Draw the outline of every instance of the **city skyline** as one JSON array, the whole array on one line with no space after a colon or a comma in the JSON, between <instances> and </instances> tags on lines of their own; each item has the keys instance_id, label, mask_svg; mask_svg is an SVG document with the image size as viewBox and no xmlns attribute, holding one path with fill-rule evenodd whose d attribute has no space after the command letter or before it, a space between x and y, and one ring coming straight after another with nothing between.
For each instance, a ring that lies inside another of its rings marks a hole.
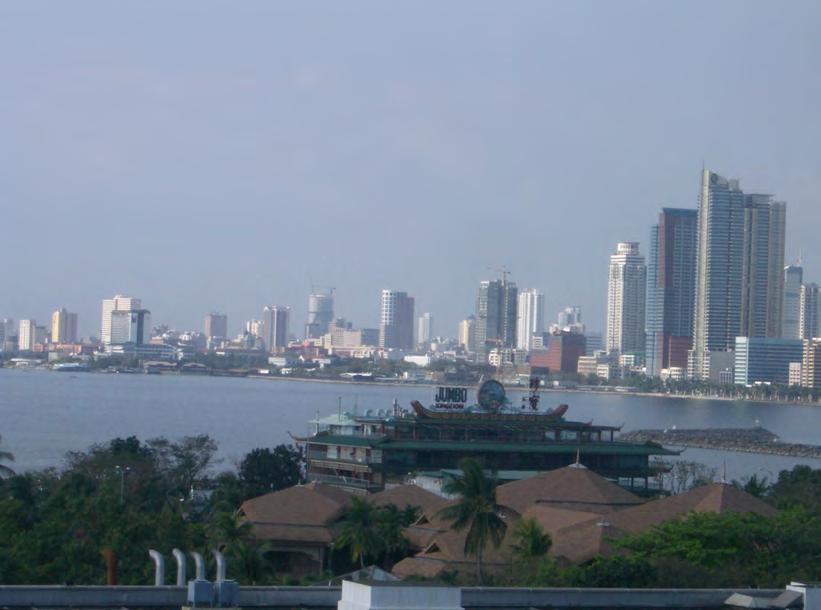
<instances>
[{"instance_id":1,"label":"city skyline","mask_svg":"<svg viewBox=\"0 0 821 610\"><path fill-rule=\"evenodd\" d=\"M332 17L319 21L307 5L290 11L251 1L217 20L204 12L167 7L162 27L149 39L142 33L146 9L92 3L76 7L26 5L3 13L0 62L7 86L0 117L7 142L0 193L7 226L24 226L33 219L64 218L62 231L71 241L65 257L35 247L23 231L7 235L7 250L23 254L26 263L7 269L7 282L16 288L0 295L0 315L46 321L55 307L79 313L80 335L95 333L98 300L120 291L150 301L155 319L179 328L199 328L207 310L224 311L233 322L255 318L264 303L285 303L299 313L313 283L338 286L335 308L364 327L378 323L371 296L385 286L400 286L417 297L419 308L435 313L439 329L451 329L470 312L476 284L502 264L514 270L516 284L544 290L546 312L578 302L591 328L603 329L606 271L600 263L618 241L645 241L648 219L662 207L694 207L701 163L738 178L749 192L775 192L791 205L786 260L794 261L802 250L809 280L821 264L821 247L813 237L821 182L815 137L821 85L815 75L821 51L811 28L821 14L818 4L769 5L729 2L707 8L697 3L661 8L651 4L529 5L510 11L488 5L485 12L442 6L433 21L422 7L329 8ZM194 243L222 245L206 266ZM269 263L289 250L301 253L280 266ZM218 49L212 42L227 30L234 33ZM379 229L395 218L403 232ZM455 26L463 35L457 46L450 33ZM124 227L118 210L129 211L129 225ZM305 324L295 312L292 328Z\"/></svg>"}]
</instances>

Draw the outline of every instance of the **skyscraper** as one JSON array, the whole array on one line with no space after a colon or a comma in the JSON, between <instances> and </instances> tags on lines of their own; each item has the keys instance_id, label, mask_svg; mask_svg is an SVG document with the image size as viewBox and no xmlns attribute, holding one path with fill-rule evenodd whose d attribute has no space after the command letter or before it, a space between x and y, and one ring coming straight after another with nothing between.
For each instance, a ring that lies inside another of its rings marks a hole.
<instances>
[{"instance_id":1,"label":"skyscraper","mask_svg":"<svg viewBox=\"0 0 821 610\"><path fill-rule=\"evenodd\" d=\"M821 329L819 329L819 286L813 282L808 284L802 284L800 295L800 310L799 317L800 339L807 339L818 338L821 334Z\"/></svg>"},{"instance_id":2,"label":"skyscraper","mask_svg":"<svg viewBox=\"0 0 821 610\"><path fill-rule=\"evenodd\" d=\"M693 329L693 311L695 292L697 209L663 208L659 216L659 222L651 228L649 259L647 269L646 319L646 364L648 376L658 376L662 369L687 366L687 355L692 345Z\"/></svg>"},{"instance_id":3,"label":"skyscraper","mask_svg":"<svg viewBox=\"0 0 821 610\"><path fill-rule=\"evenodd\" d=\"M395 291L388 289L383 289L381 295L380 328L379 346L383 348L410 349L414 348L414 299L405 292Z\"/></svg>"},{"instance_id":4,"label":"skyscraper","mask_svg":"<svg viewBox=\"0 0 821 610\"><path fill-rule=\"evenodd\" d=\"M742 279L744 267L744 197L737 180L730 180L704 169L699 200L696 260L696 275L693 340L693 348L688 361L689 374L692 378L705 379L709 377L710 367L710 352L724 352L734 349L735 337L741 335L742 301Z\"/></svg>"},{"instance_id":5,"label":"skyscraper","mask_svg":"<svg viewBox=\"0 0 821 610\"><path fill-rule=\"evenodd\" d=\"M557 324L551 329L554 330L572 332L579 334L585 334L585 326L582 320L582 312L580 306L570 306L564 308L558 312L557 319Z\"/></svg>"},{"instance_id":6,"label":"skyscraper","mask_svg":"<svg viewBox=\"0 0 821 610\"><path fill-rule=\"evenodd\" d=\"M78 339L77 324L78 326L78 318L77 314L68 312L64 307L53 312L51 320L51 343L76 343Z\"/></svg>"},{"instance_id":7,"label":"skyscraper","mask_svg":"<svg viewBox=\"0 0 821 610\"><path fill-rule=\"evenodd\" d=\"M516 348L528 351L532 348L533 333L542 333L544 330L544 295L536 289L523 289L518 295L516 331L517 335L516 342Z\"/></svg>"},{"instance_id":8,"label":"skyscraper","mask_svg":"<svg viewBox=\"0 0 821 610\"><path fill-rule=\"evenodd\" d=\"M782 316L782 337L790 339L796 339L801 338L800 316L801 288L803 281L803 268L799 265L789 265L783 269L784 281Z\"/></svg>"},{"instance_id":9,"label":"skyscraper","mask_svg":"<svg viewBox=\"0 0 821 610\"><path fill-rule=\"evenodd\" d=\"M433 335L433 317L430 312L426 312L419 316L417 323L417 344L421 346L428 346L432 339Z\"/></svg>"},{"instance_id":10,"label":"skyscraper","mask_svg":"<svg viewBox=\"0 0 821 610\"><path fill-rule=\"evenodd\" d=\"M270 352L277 352L288 346L289 327L290 307L275 305L264 306L262 319L263 329L263 339L266 349Z\"/></svg>"},{"instance_id":11,"label":"skyscraper","mask_svg":"<svg viewBox=\"0 0 821 610\"><path fill-rule=\"evenodd\" d=\"M475 317L471 315L467 318L461 321L458 326L458 342L460 346L464 348L467 352L471 353L475 351L475 333L474 329L475 323Z\"/></svg>"},{"instance_id":12,"label":"skyscraper","mask_svg":"<svg viewBox=\"0 0 821 610\"><path fill-rule=\"evenodd\" d=\"M625 354L643 354L645 346L645 334L646 272L645 259L639 252L639 244L635 242L619 242L615 253L610 258L608 289L608 298L606 344L607 351Z\"/></svg>"},{"instance_id":13,"label":"skyscraper","mask_svg":"<svg viewBox=\"0 0 821 610\"><path fill-rule=\"evenodd\" d=\"M745 196L742 280L742 314L740 335L750 337L777 337L781 335L784 255L786 204L772 201L772 195L750 194Z\"/></svg>"},{"instance_id":14,"label":"skyscraper","mask_svg":"<svg viewBox=\"0 0 821 610\"><path fill-rule=\"evenodd\" d=\"M18 351L31 351L36 341L36 321L31 319L20 319L18 327Z\"/></svg>"},{"instance_id":15,"label":"skyscraper","mask_svg":"<svg viewBox=\"0 0 821 610\"><path fill-rule=\"evenodd\" d=\"M334 297L332 291L330 294L326 293L313 293L308 296L308 313L305 332L306 338L317 338L322 336L327 333L330 325L334 319Z\"/></svg>"},{"instance_id":16,"label":"skyscraper","mask_svg":"<svg viewBox=\"0 0 821 610\"><path fill-rule=\"evenodd\" d=\"M205 316L204 323L204 333L208 340L217 339L225 339L228 337L227 320L227 315L222 313L212 312Z\"/></svg>"},{"instance_id":17,"label":"skyscraper","mask_svg":"<svg viewBox=\"0 0 821 610\"><path fill-rule=\"evenodd\" d=\"M514 347L516 339L517 303L518 290L515 283L507 281L506 274L502 280L481 281L477 301L474 329L474 344L479 360L486 361L489 350L495 347Z\"/></svg>"},{"instance_id":18,"label":"skyscraper","mask_svg":"<svg viewBox=\"0 0 821 610\"><path fill-rule=\"evenodd\" d=\"M143 309L132 309L128 310L115 310L110 313L110 333L107 345L119 345L126 344L143 345L147 343L150 338L150 311Z\"/></svg>"},{"instance_id":19,"label":"skyscraper","mask_svg":"<svg viewBox=\"0 0 821 610\"><path fill-rule=\"evenodd\" d=\"M105 344L112 344L111 332L112 320L112 313L116 311L124 311L139 310L141 307L141 300L137 298L133 298L121 295L117 295L111 299L106 299L102 301L101 331L100 339Z\"/></svg>"}]
</instances>

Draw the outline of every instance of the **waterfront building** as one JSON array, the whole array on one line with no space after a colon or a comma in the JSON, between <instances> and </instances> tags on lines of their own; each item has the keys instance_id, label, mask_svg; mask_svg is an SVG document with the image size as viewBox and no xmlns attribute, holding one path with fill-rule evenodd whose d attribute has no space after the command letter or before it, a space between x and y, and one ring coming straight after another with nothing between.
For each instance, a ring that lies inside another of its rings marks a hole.
<instances>
[{"instance_id":1,"label":"waterfront building","mask_svg":"<svg viewBox=\"0 0 821 610\"><path fill-rule=\"evenodd\" d=\"M802 340L764 337L737 337L735 343L734 383L738 385L750 386L757 383L788 384L790 375L790 364L801 359L803 351Z\"/></svg>"},{"instance_id":2,"label":"waterfront building","mask_svg":"<svg viewBox=\"0 0 821 610\"><path fill-rule=\"evenodd\" d=\"M208 341L222 339L226 339L228 335L227 315L222 313L212 312L205 316L204 323L204 333Z\"/></svg>"},{"instance_id":3,"label":"waterfront building","mask_svg":"<svg viewBox=\"0 0 821 610\"><path fill-rule=\"evenodd\" d=\"M13 328L14 324L12 318L0 318L0 353L13 350L13 346L11 344L12 338L15 334Z\"/></svg>"},{"instance_id":4,"label":"waterfront building","mask_svg":"<svg viewBox=\"0 0 821 610\"><path fill-rule=\"evenodd\" d=\"M821 336L821 331L819 328L819 286L813 282L808 284L802 284L800 294L799 322L800 336L801 339L809 339Z\"/></svg>"},{"instance_id":5,"label":"waterfront building","mask_svg":"<svg viewBox=\"0 0 821 610\"><path fill-rule=\"evenodd\" d=\"M532 343L534 334L541 334L544 329L544 295L536 289L531 288L522 290L518 295L516 331L517 335L516 342L517 349L528 351L533 348Z\"/></svg>"},{"instance_id":6,"label":"waterfront building","mask_svg":"<svg viewBox=\"0 0 821 610\"><path fill-rule=\"evenodd\" d=\"M514 347L516 339L517 298L518 290L515 283L508 281L506 272L502 280L483 280L480 284L477 300L474 328L474 343L479 362L486 362L489 350L495 347Z\"/></svg>"},{"instance_id":7,"label":"waterfront building","mask_svg":"<svg viewBox=\"0 0 821 610\"><path fill-rule=\"evenodd\" d=\"M459 323L458 328L457 338L459 346L463 347L469 354L475 352L475 332L474 328L475 324L475 317L471 315Z\"/></svg>"},{"instance_id":8,"label":"waterfront building","mask_svg":"<svg viewBox=\"0 0 821 610\"><path fill-rule=\"evenodd\" d=\"M811 388L821 388L821 338L803 339L803 348L801 370L801 386Z\"/></svg>"},{"instance_id":9,"label":"waterfront building","mask_svg":"<svg viewBox=\"0 0 821 610\"><path fill-rule=\"evenodd\" d=\"M381 294L379 347L389 349L411 350L414 346L414 299L405 292L384 289Z\"/></svg>"},{"instance_id":10,"label":"waterfront building","mask_svg":"<svg viewBox=\"0 0 821 610\"><path fill-rule=\"evenodd\" d=\"M143 309L132 309L130 310L115 310L111 312L110 317L109 339L106 345L115 345L132 344L140 346L149 343L150 338L150 311Z\"/></svg>"},{"instance_id":11,"label":"waterfront building","mask_svg":"<svg viewBox=\"0 0 821 610\"><path fill-rule=\"evenodd\" d=\"M321 337L327 333L330 325L334 319L334 295L332 290L330 293L313 293L308 296L308 313L305 332L305 337L309 339Z\"/></svg>"},{"instance_id":12,"label":"waterfront building","mask_svg":"<svg viewBox=\"0 0 821 610\"><path fill-rule=\"evenodd\" d=\"M262 319L263 327L263 340L266 349L270 352L275 352L280 351L287 347L289 334L289 329L290 307L277 305L269 305L264 307Z\"/></svg>"},{"instance_id":13,"label":"waterfront building","mask_svg":"<svg viewBox=\"0 0 821 610\"><path fill-rule=\"evenodd\" d=\"M17 335L18 339L18 351L32 351L36 342L36 321L32 319L21 319L18 324L18 331Z\"/></svg>"},{"instance_id":14,"label":"waterfront building","mask_svg":"<svg viewBox=\"0 0 821 610\"><path fill-rule=\"evenodd\" d=\"M610 258L608 292L606 346L607 352L630 353L638 353L643 354L645 346L645 322L646 272L645 259L639 252L639 244L635 242L619 242L616 251Z\"/></svg>"},{"instance_id":15,"label":"waterfront building","mask_svg":"<svg viewBox=\"0 0 821 610\"><path fill-rule=\"evenodd\" d=\"M800 314L801 304L801 289L803 282L803 268L799 265L789 265L784 268L784 286L782 312L782 334L783 338L792 339L797 339L801 338Z\"/></svg>"},{"instance_id":16,"label":"waterfront building","mask_svg":"<svg viewBox=\"0 0 821 610\"><path fill-rule=\"evenodd\" d=\"M786 203L773 201L772 195L749 194L744 196L744 245L742 275L742 314L740 335L751 337L780 337L782 318L784 252L786 213Z\"/></svg>"},{"instance_id":17,"label":"waterfront building","mask_svg":"<svg viewBox=\"0 0 821 610\"><path fill-rule=\"evenodd\" d=\"M802 365L802 361L792 362L789 365L789 372L788 385L793 386L801 386ZM802 359L803 357L803 340L802 342Z\"/></svg>"},{"instance_id":18,"label":"waterfront building","mask_svg":"<svg viewBox=\"0 0 821 610\"><path fill-rule=\"evenodd\" d=\"M603 334L599 331L591 331L585 333L586 343L585 356L593 356L596 352L603 351L604 347Z\"/></svg>"},{"instance_id":19,"label":"waterfront building","mask_svg":"<svg viewBox=\"0 0 821 610\"><path fill-rule=\"evenodd\" d=\"M687 366L687 353L692 348L693 326L693 310L695 293L697 209L662 208L658 223L651 228L649 259L647 269L646 321L646 374L652 377L659 376L662 369Z\"/></svg>"},{"instance_id":20,"label":"waterfront building","mask_svg":"<svg viewBox=\"0 0 821 610\"><path fill-rule=\"evenodd\" d=\"M731 180L705 169L702 174L702 181L699 199L696 262L696 277L693 348L688 364L691 379L705 379L709 377L711 352L726 352L733 349L736 336L741 335L742 279L744 264L744 195L739 186L738 180Z\"/></svg>"},{"instance_id":21,"label":"waterfront building","mask_svg":"<svg viewBox=\"0 0 821 610\"><path fill-rule=\"evenodd\" d=\"M314 434L298 440L306 449L309 480L357 491L378 491L391 484L400 483L414 472L458 468L459 461L466 457L477 459L491 470L544 471L570 465L581 459L588 468L609 479L642 490L648 489L648 482L659 473L658 467L650 462L650 456L667 456L677 454L655 443L629 443L618 440L619 427L532 416L499 420L491 414L473 418L434 418L403 411L396 404L392 410L367 411L363 414L341 413L313 420Z\"/></svg>"},{"instance_id":22,"label":"waterfront building","mask_svg":"<svg viewBox=\"0 0 821 610\"><path fill-rule=\"evenodd\" d=\"M585 335L566 331L557 331L550 334L546 349L531 352L530 363L532 369L546 369L551 373L576 373L579 359L585 355Z\"/></svg>"},{"instance_id":23,"label":"waterfront building","mask_svg":"<svg viewBox=\"0 0 821 610\"><path fill-rule=\"evenodd\" d=\"M64 307L52 313L51 324L51 343L64 344L76 343L78 340L78 318L77 314L68 312Z\"/></svg>"},{"instance_id":24,"label":"waterfront building","mask_svg":"<svg viewBox=\"0 0 821 610\"><path fill-rule=\"evenodd\" d=\"M103 299L102 304L101 327L100 338L103 344L108 344L112 343L112 315L115 311L124 312L141 309L141 300L138 298L134 298L122 295L117 295L110 299Z\"/></svg>"},{"instance_id":25,"label":"waterfront building","mask_svg":"<svg viewBox=\"0 0 821 610\"><path fill-rule=\"evenodd\" d=\"M433 338L433 317L430 312L426 312L419 316L417 324L417 345L422 346L426 349L428 348L430 343Z\"/></svg>"}]
</instances>

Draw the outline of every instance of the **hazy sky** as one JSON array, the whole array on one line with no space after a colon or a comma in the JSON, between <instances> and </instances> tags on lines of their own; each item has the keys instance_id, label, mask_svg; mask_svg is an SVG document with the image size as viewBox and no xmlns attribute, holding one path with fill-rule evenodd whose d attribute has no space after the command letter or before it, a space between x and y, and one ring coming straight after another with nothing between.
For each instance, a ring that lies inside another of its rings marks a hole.
<instances>
[{"instance_id":1,"label":"hazy sky","mask_svg":"<svg viewBox=\"0 0 821 610\"><path fill-rule=\"evenodd\" d=\"M769 192L788 202L787 259L804 254L805 278L821 280L821 2L803 2L407 2L24 2L0 3L0 199L3 275L0 316L47 318L56 306L79 312L82 334L98 333L100 300L119 292L141 297L156 323L199 329L208 310L227 311L232 334L270 302L293 307L292 331L301 332L310 284L337 287L337 313L367 327L377 323L380 288L404 289L416 297L417 311L433 312L436 332L455 336L455 324L474 309L477 283L505 264L519 286L544 290L549 321L560 306L580 304L592 329L603 328L608 256L619 240L637 240L646 255L648 232L661 206L695 207L701 165L740 180L745 191Z\"/></svg>"}]
</instances>

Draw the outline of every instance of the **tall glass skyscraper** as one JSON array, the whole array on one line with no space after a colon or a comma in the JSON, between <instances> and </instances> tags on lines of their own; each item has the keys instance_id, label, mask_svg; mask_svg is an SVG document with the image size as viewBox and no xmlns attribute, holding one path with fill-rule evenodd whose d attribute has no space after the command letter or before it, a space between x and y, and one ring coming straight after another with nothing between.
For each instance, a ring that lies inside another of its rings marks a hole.
<instances>
[{"instance_id":1,"label":"tall glass skyscraper","mask_svg":"<svg viewBox=\"0 0 821 610\"><path fill-rule=\"evenodd\" d=\"M687 366L687 354L692 345L693 329L693 309L695 296L697 209L663 208L659 216L659 222L650 229L650 251L647 269L646 326L646 363L648 376L658 376L662 369Z\"/></svg>"},{"instance_id":2,"label":"tall glass skyscraper","mask_svg":"<svg viewBox=\"0 0 821 610\"><path fill-rule=\"evenodd\" d=\"M789 265L784 268L782 319L782 337L789 339L796 339L801 338L800 314L801 289L803 281L803 268L799 265Z\"/></svg>"},{"instance_id":3,"label":"tall glass skyscraper","mask_svg":"<svg viewBox=\"0 0 821 610\"><path fill-rule=\"evenodd\" d=\"M489 350L495 347L514 347L516 340L517 302L518 290L516 284L505 279L499 280L487 280L480 282L479 292L477 297L476 316L474 327L474 341L478 359L482 361L486 360Z\"/></svg>"},{"instance_id":4,"label":"tall glass skyscraper","mask_svg":"<svg viewBox=\"0 0 821 610\"><path fill-rule=\"evenodd\" d=\"M646 266L644 257L640 254L638 242L619 242L615 254L610 256L608 287L608 300L606 338L606 348L609 353L644 355L645 346Z\"/></svg>"}]
</instances>

